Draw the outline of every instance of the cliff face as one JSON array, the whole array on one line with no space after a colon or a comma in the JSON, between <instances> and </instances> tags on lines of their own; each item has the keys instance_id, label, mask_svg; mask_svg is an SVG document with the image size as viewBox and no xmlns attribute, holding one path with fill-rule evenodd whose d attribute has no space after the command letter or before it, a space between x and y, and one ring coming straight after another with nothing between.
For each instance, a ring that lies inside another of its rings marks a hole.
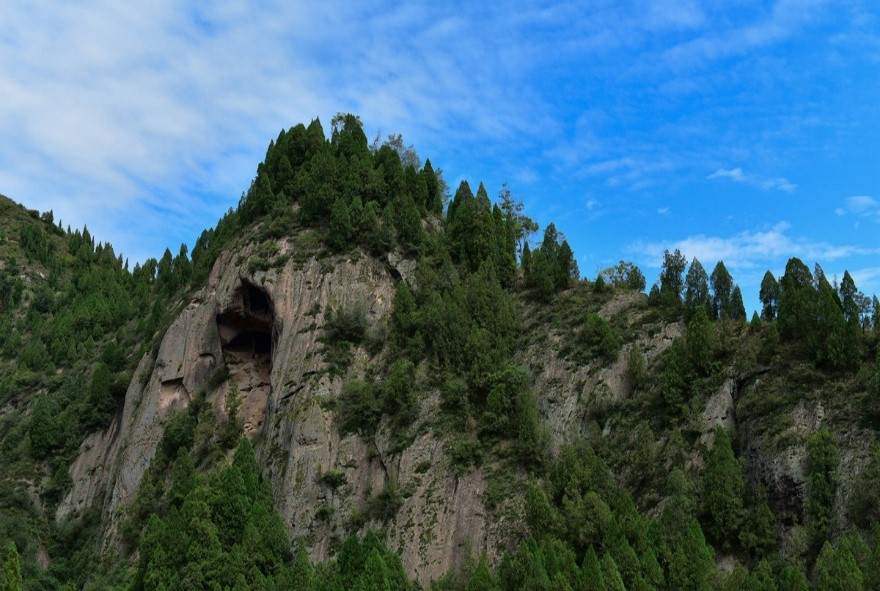
<instances>
[{"instance_id":1,"label":"cliff face","mask_svg":"<svg viewBox=\"0 0 880 591\"><path fill-rule=\"evenodd\" d=\"M486 484L479 470L458 478L449 468L442 444L427 425L432 414L431 401L424 403L415 440L405 451L390 451L391 442L381 433L372 441L338 433L333 406L348 376L359 375L376 359L363 347L354 347L352 364L340 376L328 371L321 336L331 310L362 309L369 330L383 331L390 318L395 277L408 277L412 261L391 256L394 266L359 253L324 259L297 256L289 242L277 243L283 265L267 271L250 271L247 264L252 248L219 258L207 283L166 330L154 361L149 355L142 360L127 391L123 409L106 431L91 435L82 445L80 455L69 468L74 486L58 507L56 519L62 520L104 495L105 548L117 545L125 506L132 501L170 417L188 404L198 389L205 387L213 373L225 364L230 377L211 394L210 402L218 415L224 415L225 392L235 383L241 396L240 427L252 440L291 538L305 538L315 560L327 559L337 539L358 527L380 526L379 522L363 523L368 501L390 485L402 492L402 505L386 527L388 543L400 552L411 573L423 580L445 573L466 557L466 550L495 552L481 498Z\"/></svg>"}]
</instances>

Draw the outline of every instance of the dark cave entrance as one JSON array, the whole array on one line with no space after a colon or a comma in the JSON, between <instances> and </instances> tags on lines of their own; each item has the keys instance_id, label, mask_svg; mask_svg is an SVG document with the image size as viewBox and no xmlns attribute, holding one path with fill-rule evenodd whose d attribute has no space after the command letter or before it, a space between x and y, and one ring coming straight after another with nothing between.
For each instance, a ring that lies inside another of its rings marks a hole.
<instances>
[{"instance_id":1,"label":"dark cave entrance","mask_svg":"<svg viewBox=\"0 0 880 591\"><path fill-rule=\"evenodd\" d=\"M232 381L237 384L242 401L239 417L245 433L261 428L271 387L272 358L275 346L274 317L272 301L263 289L247 282L243 282L234 293L231 305L216 317L223 356Z\"/></svg>"}]
</instances>

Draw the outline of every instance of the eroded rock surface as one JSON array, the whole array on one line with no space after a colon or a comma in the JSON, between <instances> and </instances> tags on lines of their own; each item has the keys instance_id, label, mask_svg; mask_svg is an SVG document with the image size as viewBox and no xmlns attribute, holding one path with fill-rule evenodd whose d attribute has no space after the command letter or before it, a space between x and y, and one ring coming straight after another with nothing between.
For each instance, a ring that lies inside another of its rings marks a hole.
<instances>
[{"instance_id":1,"label":"eroded rock surface","mask_svg":"<svg viewBox=\"0 0 880 591\"><path fill-rule=\"evenodd\" d=\"M124 409L108 430L88 437L70 471L75 484L57 511L60 520L104 497L105 544L117 544L125 507L130 503L155 453L168 419L187 405L198 390L207 387L214 372L225 365L229 379L209 392L209 401L219 416L224 414L226 393L236 387L241 403L238 414L241 430L254 438L257 453L275 495L276 505L292 538L306 541L315 560L330 558L336 540L351 532L354 521L367 510L370 499L392 483L407 493L398 513L387 523L361 521L361 528L385 526L388 543L400 551L409 572L424 582L462 564L465 549L492 551L483 505L484 479L479 471L458 478L447 465L440 440L428 428L406 451L392 453L387 441L340 435L332 408L349 374L357 374L374 361L361 346L353 352L354 362L343 376L327 371L321 339L331 309L361 309L369 329L383 331L390 319L396 276L408 280L411 270L406 259L395 260L396 270L361 253L327 259L291 257L282 268L252 273L245 264L249 251L219 258L204 289L185 307L164 334L155 359L144 357L126 394ZM329 473L341 474L345 483L330 482ZM282 242L278 252L289 255L292 245Z\"/></svg>"}]
</instances>

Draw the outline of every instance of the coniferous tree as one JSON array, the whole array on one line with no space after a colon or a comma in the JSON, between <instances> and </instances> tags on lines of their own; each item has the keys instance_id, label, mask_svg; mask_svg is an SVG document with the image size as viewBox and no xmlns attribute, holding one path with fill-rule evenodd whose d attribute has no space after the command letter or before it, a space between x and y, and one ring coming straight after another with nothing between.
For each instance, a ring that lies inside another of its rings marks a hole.
<instances>
[{"instance_id":1,"label":"coniferous tree","mask_svg":"<svg viewBox=\"0 0 880 591\"><path fill-rule=\"evenodd\" d=\"M844 549L835 549L830 542L825 541L814 566L813 577L815 581L815 589L833 591L858 591L864 588L864 576L852 554Z\"/></svg>"},{"instance_id":2,"label":"coniferous tree","mask_svg":"<svg viewBox=\"0 0 880 591\"><path fill-rule=\"evenodd\" d=\"M396 214L395 225L397 229L398 238L404 251L411 254L417 253L423 239L423 233L418 209L412 199L409 195L404 195L397 200L396 207Z\"/></svg>"},{"instance_id":3,"label":"coniferous tree","mask_svg":"<svg viewBox=\"0 0 880 591\"><path fill-rule=\"evenodd\" d=\"M328 238L331 246L337 251L341 251L350 246L350 242L353 232L353 225L349 214L349 210L343 198L337 198L332 207L330 217L330 232Z\"/></svg>"},{"instance_id":4,"label":"coniferous tree","mask_svg":"<svg viewBox=\"0 0 880 591\"><path fill-rule=\"evenodd\" d=\"M20 559L15 543L9 542L7 546L5 558L2 562L2 569L0 569L0 591L22 591L23 586Z\"/></svg>"},{"instance_id":5,"label":"coniferous tree","mask_svg":"<svg viewBox=\"0 0 880 591\"><path fill-rule=\"evenodd\" d=\"M780 280L779 285L778 311L777 312L780 336L784 339L802 339L810 335L814 327L815 291L812 284L813 278L807 266L800 259L792 257L786 264L785 273Z\"/></svg>"},{"instance_id":6,"label":"coniferous tree","mask_svg":"<svg viewBox=\"0 0 880 591\"><path fill-rule=\"evenodd\" d=\"M579 574L578 586L577 587L578 591L607 591L601 563L600 562L592 544L586 552L583 559Z\"/></svg>"},{"instance_id":7,"label":"coniferous tree","mask_svg":"<svg viewBox=\"0 0 880 591\"><path fill-rule=\"evenodd\" d=\"M684 591L707 591L711 589L710 578L715 569L715 565L712 550L706 543L701 529L696 520L692 520L685 530L685 534L681 546L677 547L673 553L669 562L669 588Z\"/></svg>"},{"instance_id":8,"label":"coniferous tree","mask_svg":"<svg viewBox=\"0 0 880 591\"><path fill-rule=\"evenodd\" d=\"M737 539L744 515L743 498L745 487L740 466L733 452L729 436L723 428L719 427L715 431L715 440L706 457L706 466L703 476L702 487L703 491L702 510L707 520L707 531L712 539L726 549L730 549Z\"/></svg>"},{"instance_id":9,"label":"coniferous tree","mask_svg":"<svg viewBox=\"0 0 880 591\"><path fill-rule=\"evenodd\" d=\"M772 273L768 270L765 274L762 280L759 294L759 298L762 303L761 319L767 322L775 321L778 307L779 289L779 285Z\"/></svg>"},{"instance_id":10,"label":"coniferous tree","mask_svg":"<svg viewBox=\"0 0 880 591\"><path fill-rule=\"evenodd\" d=\"M566 289L572 285L579 277L579 271L571 249L567 241L563 240L557 253L555 276L554 286L557 291Z\"/></svg>"},{"instance_id":11,"label":"coniferous tree","mask_svg":"<svg viewBox=\"0 0 880 591\"><path fill-rule=\"evenodd\" d=\"M815 303L813 307L815 315L813 323L813 329L808 338L809 346L818 365L838 369L850 366L857 361L857 335L850 335L847 331L844 316L834 289L823 275L820 279Z\"/></svg>"},{"instance_id":12,"label":"coniferous tree","mask_svg":"<svg viewBox=\"0 0 880 591\"><path fill-rule=\"evenodd\" d=\"M685 342L690 366L697 370L701 375L707 375L711 372L712 356L714 345L714 332L704 307L700 306L695 309L694 314L688 325Z\"/></svg>"},{"instance_id":13,"label":"coniferous tree","mask_svg":"<svg viewBox=\"0 0 880 591\"><path fill-rule=\"evenodd\" d=\"M443 204L438 180L431 163L430 159L426 159L422 174L424 178L427 192L425 207L428 211L437 215L441 215Z\"/></svg>"},{"instance_id":14,"label":"coniferous tree","mask_svg":"<svg viewBox=\"0 0 880 591\"><path fill-rule=\"evenodd\" d=\"M838 461L837 451L833 436L830 431L823 427L809 438L807 445L807 469L806 498L804 504L805 522L814 544L819 544L828 537L833 503L836 492L837 480L836 474Z\"/></svg>"},{"instance_id":15,"label":"coniferous tree","mask_svg":"<svg viewBox=\"0 0 880 591\"><path fill-rule=\"evenodd\" d=\"M724 261L718 261L710 276L710 282L712 290L712 307L715 319L731 318L731 298L733 286L733 281L723 262Z\"/></svg>"},{"instance_id":16,"label":"coniferous tree","mask_svg":"<svg viewBox=\"0 0 880 591\"><path fill-rule=\"evenodd\" d=\"M659 294L662 301L665 305L676 305L680 303L684 286L682 277L687 263L686 259L677 248L673 253L665 250L660 277L660 281Z\"/></svg>"},{"instance_id":17,"label":"coniferous tree","mask_svg":"<svg viewBox=\"0 0 880 591\"><path fill-rule=\"evenodd\" d=\"M708 277L698 258L693 258L687 273L685 281L685 293L684 300L687 313L691 316L699 306L710 311L710 299L708 283Z\"/></svg>"},{"instance_id":18,"label":"coniferous tree","mask_svg":"<svg viewBox=\"0 0 880 591\"><path fill-rule=\"evenodd\" d=\"M735 284L731 295L730 308L730 316L732 320L744 322L746 319L746 313L741 290L738 285Z\"/></svg>"}]
</instances>

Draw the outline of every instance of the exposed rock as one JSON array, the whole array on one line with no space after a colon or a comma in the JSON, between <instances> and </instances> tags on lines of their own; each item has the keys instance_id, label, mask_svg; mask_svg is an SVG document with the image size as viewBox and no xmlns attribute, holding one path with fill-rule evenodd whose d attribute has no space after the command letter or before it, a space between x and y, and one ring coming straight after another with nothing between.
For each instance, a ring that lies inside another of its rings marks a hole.
<instances>
[{"instance_id":1,"label":"exposed rock","mask_svg":"<svg viewBox=\"0 0 880 591\"><path fill-rule=\"evenodd\" d=\"M701 416L702 432L699 441L703 446L711 447L714 441L715 429L720 426L732 433L735 429L735 413L733 395L736 381L728 377L721 386L709 399Z\"/></svg>"},{"instance_id":2,"label":"exposed rock","mask_svg":"<svg viewBox=\"0 0 880 591\"><path fill-rule=\"evenodd\" d=\"M335 424L335 412L325 409L339 395L346 380L327 374L320 340L329 309L362 308L368 325L379 329L389 322L394 292L394 278L388 266L359 252L347 257L289 262L281 269L252 273L225 254L217 261L205 288L186 306L164 334L155 362L144 357L126 395L124 410L107 432L93 435L84 444L70 471L75 485L57 512L60 520L106 494L104 513L108 525L104 543L117 541L122 517L155 453L167 419L187 405L196 391L206 386L213 371L225 363L230 379L211 393L210 403L220 417L226 413L225 397L234 382L241 396L240 425L244 433L258 435L255 448L275 495L276 505L292 538L306 539L315 560L330 558L335 538L350 531L351 521L366 510L369 498L393 482L407 494L397 515L385 525L388 543L400 550L409 572L424 582L462 564L465 548L492 553L499 544L490 543L483 499L486 484L479 470L457 478L445 459L442 442L427 429L404 452L391 452L391 443L380 436L372 443L355 436L341 437ZM391 263L404 280L411 281L416 263L400 256ZM343 474L347 483L334 489L322 477L332 470ZM356 349L351 371L356 372L370 361L365 349ZM281 243L279 252L290 253L291 244ZM247 249L234 260L247 261Z\"/></svg>"},{"instance_id":3,"label":"exposed rock","mask_svg":"<svg viewBox=\"0 0 880 591\"><path fill-rule=\"evenodd\" d=\"M406 258L403 254L398 251L393 251L388 253L388 261L392 268L399 276L405 282L412 287L414 286L415 272L417 264L417 260L410 258Z\"/></svg>"}]
</instances>

